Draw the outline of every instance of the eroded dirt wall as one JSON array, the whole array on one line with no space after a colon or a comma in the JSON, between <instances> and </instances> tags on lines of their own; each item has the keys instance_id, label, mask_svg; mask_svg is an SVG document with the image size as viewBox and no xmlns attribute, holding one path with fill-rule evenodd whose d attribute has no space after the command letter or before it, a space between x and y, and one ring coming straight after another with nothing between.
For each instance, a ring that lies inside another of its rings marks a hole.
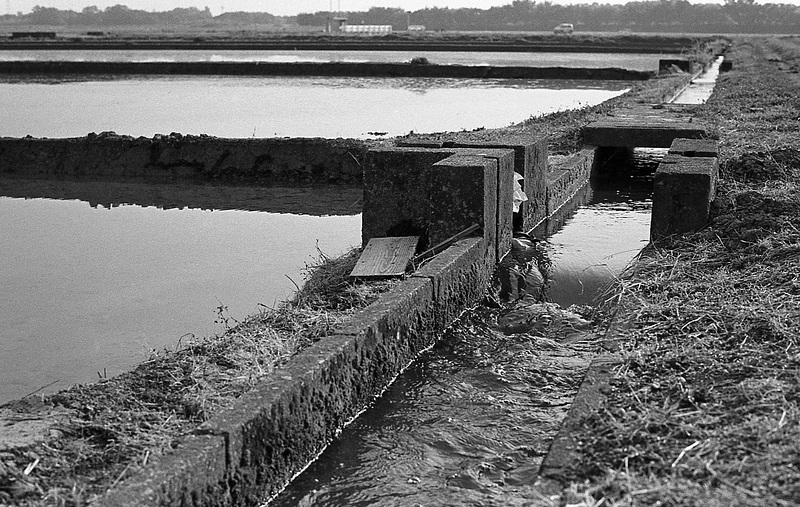
<instances>
[{"instance_id":1,"label":"eroded dirt wall","mask_svg":"<svg viewBox=\"0 0 800 507\"><path fill-rule=\"evenodd\" d=\"M365 142L349 139L300 138L230 139L207 136L157 135L152 138L120 136L112 133L101 133L79 138L50 139L42 138L0 138L0 175L13 177L36 178L71 178L91 180L139 179L144 180L190 180L269 183L288 182L317 183L360 183L362 176L362 162L366 149Z\"/></svg>"}]
</instances>

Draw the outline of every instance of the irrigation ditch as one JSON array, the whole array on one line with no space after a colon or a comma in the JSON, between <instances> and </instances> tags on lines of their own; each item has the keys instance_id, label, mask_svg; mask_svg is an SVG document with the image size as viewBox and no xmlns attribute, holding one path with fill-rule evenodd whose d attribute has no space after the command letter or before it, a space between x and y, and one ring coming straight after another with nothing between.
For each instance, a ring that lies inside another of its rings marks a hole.
<instances>
[{"instance_id":1,"label":"irrigation ditch","mask_svg":"<svg viewBox=\"0 0 800 507\"><path fill-rule=\"evenodd\" d=\"M581 146L582 128L592 120L613 115L624 109L658 106L687 82L689 76L676 74L635 85L630 93L596 107L534 119L508 129L407 137L373 144L318 140L220 140L173 135L151 140L104 135L74 140L0 140L0 160L7 177L134 178L237 178L255 181L284 176L287 180L344 182L364 171L364 238L421 233L425 245L435 244L474 222L481 225L479 236L461 240L402 281L355 288L341 280L348 262L329 262L316 269L306 288L277 313L257 316L218 339L200 342L147 362L132 372L93 386L79 386L50 397L28 399L2 407L9 428L24 420L36 422L21 431L23 444L3 449L3 494L16 503L35 504L39 499L78 503L90 499L100 505L180 504L255 505L276 494L391 384L393 380L440 337L465 311L483 302L498 262L513 248L515 229L531 230L569 203L604 162L595 160L595 149ZM254 359L263 374L241 382L240 375L222 360L231 342L255 342L267 335L301 342L299 350L277 350L270 361ZM530 313L519 317L533 329L540 316L583 329L590 314L566 314L545 304L531 321ZM521 173L530 199L515 218L511 208L514 171ZM273 162L296 157L298 148L321 162L304 164ZM578 367L566 383L574 393L583 377ZM598 350L583 349L582 369ZM545 438L531 455L545 455ZM108 166L123 168L119 174L104 174ZM543 335L539 345L559 340ZM455 482L470 483L470 471ZM314 314L306 321L290 314ZM91 160L117 160L106 166ZM203 392L217 381L217 392ZM242 173L229 168L246 167Z\"/></svg>"}]
</instances>

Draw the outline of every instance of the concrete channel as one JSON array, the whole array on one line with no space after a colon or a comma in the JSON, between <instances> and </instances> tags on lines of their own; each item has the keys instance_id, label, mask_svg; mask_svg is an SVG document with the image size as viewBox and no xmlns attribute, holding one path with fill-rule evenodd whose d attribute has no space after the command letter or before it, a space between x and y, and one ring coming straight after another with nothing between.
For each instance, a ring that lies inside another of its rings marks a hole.
<instances>
[{"instance_id":1,"label":"concrete channel","mask_svg":"<svg viewBox=\"0 0 800 507\"><path fill-rule=\"evenodd\" d=\"M324 339L297 355L291 362L184 438L173 453L153 459L144 472L126 479L97 501L96 505L256 505L274 495L323 450L325 446L453 323L464 311L481 301L498 260L509 252L513 230L530 230L566 204L597 173L605 148L631 146L630 142L673 146L656 178L653 237L661 237L701 227L707 215L716 176L716 158L704 156L715 149L711 143L675 139L708 137L705 129L688 136L677 124L683 125L684 112L664 109L628 111L626 136L607 125L588 125L583 137L589 141L584 150L549 168L546 140L512 136L485 143L374 144L337 140L225 140L203 137L164 136L152 139L137 139L107 134L67 140L31 139L0 139L0 166L7 177L35 177L201 179L239 178L337 182L357 180L363 173L364 199L362 239L413 234L422 236L424 244L433 245L474 223L480 225L477 235L456 242ZM521 174L529 200L515 217L512 207L514 172ZM681 191L688 177L699 190L690 195ZM555 457L545 463L545 476L560 466ZM596 367L607 369L608 360ZM687 221L687 210L696 217Z\"/></svg>"}]
</instances>

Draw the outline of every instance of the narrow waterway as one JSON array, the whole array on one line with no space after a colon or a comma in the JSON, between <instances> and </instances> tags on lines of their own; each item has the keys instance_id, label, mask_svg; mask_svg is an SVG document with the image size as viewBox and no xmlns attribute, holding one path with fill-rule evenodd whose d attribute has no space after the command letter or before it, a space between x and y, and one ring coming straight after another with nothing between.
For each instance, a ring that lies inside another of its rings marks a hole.
<instances>
[{"instance_id":1,"label":"narrow waterway","mask_svg":"<svg viewBox=\"0 0 800 507\"><path fill-rule=\"evenodd\" d=\"M444 505L523 506L541 497L531 488L540 465L597 348L596 338L577 308L565 309L572 304L592 304L599 288L613 280L646 243L649 235L650 191L646 185L617 189L588 189L577 196L585 202L562 218L559 230L544 240L543 248L552 263L550 288L544 303L524 295L518 302L504 309L480 307L467 314L447 331L440 342L402 373L378 401L347 428L313 464L268 505L281 507L318 505L383 506ZM524 325L507 326L516 317Z\"/></svg>"}]
</instances>

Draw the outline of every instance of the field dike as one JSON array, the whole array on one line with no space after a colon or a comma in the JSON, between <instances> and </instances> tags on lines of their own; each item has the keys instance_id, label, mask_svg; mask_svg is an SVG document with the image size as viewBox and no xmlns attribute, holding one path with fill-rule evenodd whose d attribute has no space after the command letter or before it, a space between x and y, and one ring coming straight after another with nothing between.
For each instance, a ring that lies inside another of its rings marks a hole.
<instances>
[{"instance_id":1,"label":"field dike","mask_svg":"<svg viewBox=\"0 0 800 507\"><path fill-rule=\"evenodd\" d=\"M325 445L451 324L485 296L497 260L508 252L515 219L528 228L560 208L582 185L577 180L588 176L594 152L580 152L580 128L589 120L624 104L661 102L686 82L686 76L676 75L634 86L629 94L597 107L535 119L507 129L399 139L354 152L360 145L335 145L342 165L327 176L327 169L288 171L297 176L321 174L324 181L342 181L358 167L364 174L364 241L378 236L419 234L429 247L475 223L479 234L456 242L400 281L369 287L351 283L346 275L358 252L351 253L344 262L323 261L297 296L279 309L255 316L220 336L202 340L153 358L132 372L91 386L78 386L52 396L23 399L0 408L9 436L20 422L28 423L16 443L5 442L0 450L0 501L22 505L55 504L136 505L255 505L274 494L324 449ZM232 174L221 164L186 165L185 147L210 141L173 137L151 140L99 136L76 140L53 140L52 160L71 160L64 146L78 146L78 153L103 153L101 138L107 137L110 146L126 145L155 172L134 177L215 177ZM515 218L511 209L514 170L522 175L532 198ZM76 178L117 178L84 167L50 162L55 177L68 174ZM548 150L576 155L558 167L548 168ZM24 176L17 167L36 168L34 160L13 167L4 159L2 172L15 178ZM172 149L183 162L173 166L155 164ZM23 157L24 148L1 152L0 157ZM224 140L251 149L259 140ZM305 141L281 140L281 150ZM4 140L0 145L20 145L29 140ZM414 188L411 192L394 193L393 188ZM259 169L246 174L258 181Z\"/></svg>"}]
</instances>

